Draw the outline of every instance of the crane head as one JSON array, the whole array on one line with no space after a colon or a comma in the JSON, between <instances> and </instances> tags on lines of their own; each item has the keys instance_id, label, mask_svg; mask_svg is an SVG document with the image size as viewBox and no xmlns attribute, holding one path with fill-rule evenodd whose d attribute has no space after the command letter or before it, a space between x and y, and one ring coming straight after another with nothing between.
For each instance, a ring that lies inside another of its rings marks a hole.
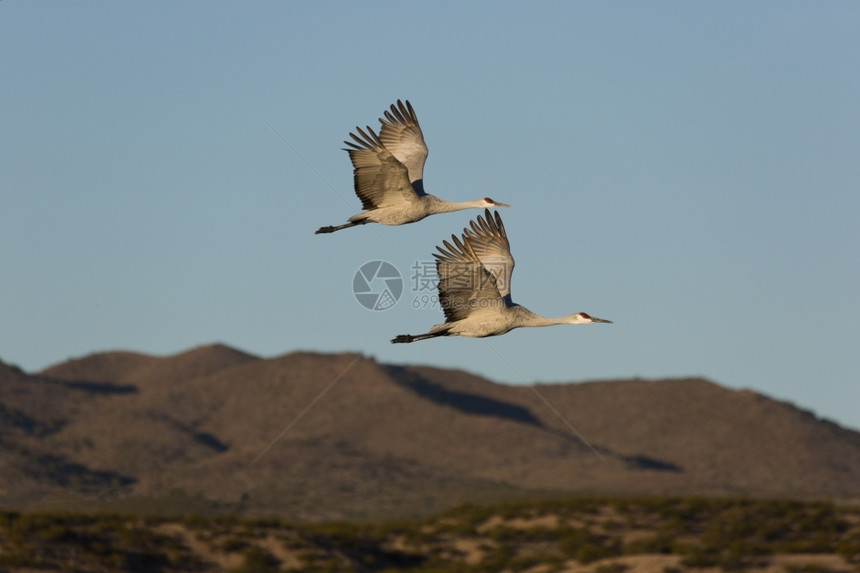
<instances>
[{"instance_id":1,"label":"crane head","mask_svg":"<svg viewBox=\"0 0 860 573\"><path fill-rule=\"evenodd\" d=\"M575 315L579 319L579 323L583 324L594 323L611 323L613 321L605 319L593 317L584 312L580 312Z\"/></svg>"},{"instance_id":2,"label":"crane head","mask_svg":"<svg viewBox=\"0 0 860 573\"><path fill-rule=\"evenodd\" d=\"M492 199L488 197L484 197L482 200L485 204L486 207L510 207L510 205L508 204L503 203L495 201Z\"/></svg>"}]
</instances>

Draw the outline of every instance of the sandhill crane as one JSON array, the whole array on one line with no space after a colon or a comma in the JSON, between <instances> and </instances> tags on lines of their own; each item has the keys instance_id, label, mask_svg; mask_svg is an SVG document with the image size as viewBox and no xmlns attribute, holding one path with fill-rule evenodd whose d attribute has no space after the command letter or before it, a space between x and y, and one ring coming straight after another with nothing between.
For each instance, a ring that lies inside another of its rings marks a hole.
<instances>
[{"instance_id":1,"label":"sandhill crane","mask_svg":"<svg viewBox=\"0 0 860 573\"><path fill-rule=\"evenodd\" d=\"M362 204L363 211L349 218L347 224L321 227L316 233L328 233L370 222L396 226L418 221L430 215L472 208L501 207L509 206L486 197L472 201L460 202L450 202L425 193L423 185L423 169L428 153L417 117L410 102L398 100L396 106L392 104L384 113L385 118L379 118L381 128L378 136L368 125L366 132L359 127L350 136L355 142L344 141L354 168L354 189Z\"/></svg>"},{"instance_id":2,"label":"sandhill crane","mask_svg":"<svg viewBox=\"0 0 860 573\"><path fill-rule=\"evenodd\" d=\"M504 334L517 327L534 327L567 324L612 323L608 320L592 317L582 312L556 318L542 317L513 302L510 293L510 280L514 265L506 232L499 213L495 212L495 218L487 208L485 214L470 222L471 229L465 228L461 239L452 234L453 245L443 240L444 248L437 246L438 253L434 253L439 280L438 285L439 299L447 322L432 327L428 333L417 335L399 335L393 339L392 343L407 343L440 336L486 337Z\"/></svg>"}]
</instances>

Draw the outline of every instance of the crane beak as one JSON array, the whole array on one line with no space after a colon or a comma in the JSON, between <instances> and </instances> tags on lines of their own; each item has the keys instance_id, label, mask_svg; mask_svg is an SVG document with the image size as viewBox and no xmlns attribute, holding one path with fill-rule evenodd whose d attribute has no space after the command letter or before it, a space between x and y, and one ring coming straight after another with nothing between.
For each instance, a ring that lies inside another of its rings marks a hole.
<instances>
[{"instance_id":1,"label":"crane beak","mask_svg":"<svg viewBox=\"0 0 860 573\"><path fill-rule=\"evenodd\" d=\"M510 205L508 204L503 203L499 202L494 202L494 206L497 207L510 207Z\"/></svg>"},{"instance_id":2,"label":"crane beak","mask_svg":"<svg viewBox=\"0 0 860 573\"><path fill-rule=\"evenodd\" d=\"M595 323L614 323L610 320L600 318L591 317L592 321Z\"/></svg>"}]
</instances>

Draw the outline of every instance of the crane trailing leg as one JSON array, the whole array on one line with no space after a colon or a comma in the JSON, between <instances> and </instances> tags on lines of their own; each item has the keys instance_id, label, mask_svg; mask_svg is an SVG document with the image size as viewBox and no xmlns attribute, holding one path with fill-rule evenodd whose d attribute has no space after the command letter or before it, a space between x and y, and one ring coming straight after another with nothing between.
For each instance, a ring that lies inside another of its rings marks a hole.
<instances>
[{"instance_id":1,"label":"crane trailing leg","mask_svg":"<svg viewBox=\"0 0 860 573\"><path fill-rule=\"evenodd\" d=\"M440 336L446 336L450 334L446 329L445 331L435 332L437 333L430 332L425 334L417 335L410 335L408 334L398 335L390 341L393 343L410 343L416 341L432 338Z\"/></svg>"},{"instance_id":2,"label":"crane trailing leg","mask_svg":"<svg viewBox=\"0 0 860 573\"><path fill-rule=\"evenodd\" d=\"M366 219L361 219L356 221L352 221L342 225L336 226L325 226L318 229L314 234L332 233L336 231L364 224L369 221Z\"/></svg>"}]
</instances>

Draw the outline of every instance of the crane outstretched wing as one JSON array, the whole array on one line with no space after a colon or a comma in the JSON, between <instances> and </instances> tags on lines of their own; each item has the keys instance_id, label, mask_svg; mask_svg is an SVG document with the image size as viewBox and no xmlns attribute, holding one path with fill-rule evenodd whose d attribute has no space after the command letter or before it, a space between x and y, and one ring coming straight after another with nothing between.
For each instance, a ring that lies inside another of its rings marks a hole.
<instances>
[{"instance_id":1,"label":"crane outstretched wing","mask_svg":"<svg viewBox=\"0 0 860 573\"><path fill-rule=\"evenodd\" d=\"M362 204L362 208L366 210L389 206L399 205L417 200L418 196L410 181L407 167L391 152L385 146L375 132L368 125L367 132L356 126L357 135L353 133L348 134L355 142L343 141L350 148L345 148L349 155L354 168L354 189Z\"/></svg>"},{"instance_id":2,"label":"crane outstretched wing","mask_svg":"<svg viewBox=\"0 0 860 573\"><path fill-rule=\"evenodd\" d=\"M468 240L461 241L456 235L452 235L453 245L447 241L443 241L444 248L437 245L438 253L433 254L436 259L436 267L439 278L438 289L441 304L447 323L463 319L473 312L505 305L496 285L495 278L484 266Z\"/></svg>"},{"instance_id":3,"label":"crane outstretched wing","mask_svg":"<svg viewBox=\"0 0 860 573\"><path fill-rule=\"evenodd\" d=\"M409 179L418 195L424 195L423 184L423 169L428 153L428 149L424 141L423 134L416 115L412 106L409 101L403 102L399 99L396 104L392 104L389 111L384 112L385 118L379 118L381 125L379 138L383 145L393 154L395 158L406 166L409 174Z\"/></svg>"},{"instance_id":4,"label":"crane outstretched wing","mask_svg":"<svg viewBox=\"0 0 860 573\"><path fill-rule=\"evenodd\" d=\"M496 286L501 296L505 298L507 303L511 304L510 293L510 282L515 263L510 251L510 244L498 210L493 214L486 208L484 216L479 216L474 220L470 222L471 229L464 229L463 238L470 246L486 270L494 277Z\"/></svg>"}]
</instances>

